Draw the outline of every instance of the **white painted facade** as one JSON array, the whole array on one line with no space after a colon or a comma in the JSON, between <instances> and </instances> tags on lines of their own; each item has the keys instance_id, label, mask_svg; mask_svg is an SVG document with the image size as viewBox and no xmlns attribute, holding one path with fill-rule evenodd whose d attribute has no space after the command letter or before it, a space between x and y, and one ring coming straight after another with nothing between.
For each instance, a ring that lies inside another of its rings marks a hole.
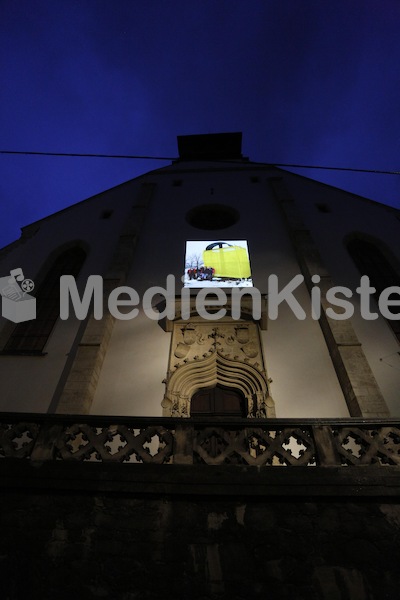
<instances>
[{"instance_id":1,"label":"white painted facade","mask_svg":"<svg viewBox=\"0 0 400 600\"><path fill-rule=\"evenodd\" d=\"M126 284L136 290L141 298L146 289L156 285L165 287L167 274L173 274L179 284L183 269L186 240L244 239L248 241L254 285L266 294L268 275L277 274L282 287L301 271L282 212L268 182L271 177L282 178L335 283L356 289L360 275L345 247L345 237L357 232L372 236L387 245L400 263L400 230L399 211L314 181L274 168L240 160L227 162L203 161L177 161L170 166L147 174L48 217L30 226L31 235L4 249L0 258L0 276L7 275L10 269L21 267L26 275L39 284L51 254L61 247L79 241L89 250L79 278L81 292L89 275L105 273L112 259L121 231L135 204L139 202L142 183L153 183L155 187L138 234L138 240ZM310 318L300 322L288 307L281 306L278 320L269 320L267 330L261 332L266 367L277 418L349 417L349 412L319 322ZM162 416L161 403L164 395L171 334L142 313L129 321L115 321L90 410L92 414ZM0 411L54 412L82 330L81 323L74 319L63 321L59 319L49 339L43 356L0 356L0 378L2 382ZM400 344L382 317L374 321L365 321L359 317L356 299L356 312L352 324L392 416L400 415ZM195 228L187 223L185 217L190 208L209 203L227 205L237 210L241 216L237 223L225 229L206 231ZM295 295L305 308L310 306L309 294L304 283ZM1 318L3 342L12 328L9 322ZM316 204L327 205L331 212L321 212ZM104 211L112 211L110 218L102 218Z\"/></svg>"}]
</instances>

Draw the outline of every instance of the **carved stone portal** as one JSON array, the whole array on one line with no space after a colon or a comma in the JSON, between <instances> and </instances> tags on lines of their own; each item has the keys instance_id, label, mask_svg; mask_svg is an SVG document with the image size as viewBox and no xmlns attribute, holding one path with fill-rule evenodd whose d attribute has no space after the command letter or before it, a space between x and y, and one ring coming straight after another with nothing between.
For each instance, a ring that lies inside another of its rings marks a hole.
<instances>
[{"instance_id":1,"label":"carved stone portal","mask_svg":"<svg viewBox=\"0 0 400 600\"><path fill-rule=\"evenodd\" d=\"M263 354L258 325L254 322L229 320L207 321L198 317L187 321L174 321L173 326L165 395L162 404L165 416L190 417L190 404L192 395L202 388L214 387L218 384L240 390L246 398L248 417L267 418L275 417L274 403L269 393L267 376L264 364Z\"/></svg>"}]
</instances>

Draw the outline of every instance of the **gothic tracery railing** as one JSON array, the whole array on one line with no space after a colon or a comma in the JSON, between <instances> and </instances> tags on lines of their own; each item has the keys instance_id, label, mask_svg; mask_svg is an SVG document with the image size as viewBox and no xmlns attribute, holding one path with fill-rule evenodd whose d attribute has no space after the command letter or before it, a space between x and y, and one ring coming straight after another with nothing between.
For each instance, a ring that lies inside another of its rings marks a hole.
<instances>
[{"instance_id":1,"label":"gothic tracery railing","mask_svg":"<svg viewBox=\"0 0 400 600\"><path fill-rule=\"evenodd\" d=\"M333 466L400 465L400 423L393 419L375 421L367 419L327 420L272 419L209 420L192 419L77 416L47 415L27 415L4 413L0 415L0 458L19 458L40 461L46 460L161 464L185 464L271 466Z\"/></svg>"}]
</instances>

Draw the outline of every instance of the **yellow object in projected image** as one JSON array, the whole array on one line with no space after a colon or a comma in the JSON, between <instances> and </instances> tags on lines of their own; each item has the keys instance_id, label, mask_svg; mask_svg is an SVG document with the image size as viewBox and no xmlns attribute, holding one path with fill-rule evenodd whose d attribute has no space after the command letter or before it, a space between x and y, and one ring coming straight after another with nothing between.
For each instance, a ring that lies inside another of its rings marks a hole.
<instances>
[{"instance_id":1,"label":"yellow object in projected image","mask_svg":"<svg viewBox=\"0 0 400 600\"><path fill-rule=\"evenodd\" d=\"M213 276L218 277L238 279L246 279L251 277L251 272L249 259L247 249L239 246L229 244L226 242L215 242L208 245L203 252L203 258L204 266L214 268Z\"/></svg>"}]
</instances>

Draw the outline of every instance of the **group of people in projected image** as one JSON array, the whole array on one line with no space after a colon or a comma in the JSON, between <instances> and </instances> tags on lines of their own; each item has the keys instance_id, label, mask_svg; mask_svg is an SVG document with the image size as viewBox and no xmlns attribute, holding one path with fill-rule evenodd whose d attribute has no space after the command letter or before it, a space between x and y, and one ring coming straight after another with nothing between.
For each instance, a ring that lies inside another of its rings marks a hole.
<instances>
[{"instance_id":1,"label":"group of people in projected image","mask_svg":"<svg viewBox=\"0 0 400 600\"><path fill-rule=\"evenodd\" d=\"M187 273L189 280L194 280L203 281L205 280L212 281L216 270L211 267L206 267L202 266L199 268L188 268Z\"/></svg>"}]
</instances>

